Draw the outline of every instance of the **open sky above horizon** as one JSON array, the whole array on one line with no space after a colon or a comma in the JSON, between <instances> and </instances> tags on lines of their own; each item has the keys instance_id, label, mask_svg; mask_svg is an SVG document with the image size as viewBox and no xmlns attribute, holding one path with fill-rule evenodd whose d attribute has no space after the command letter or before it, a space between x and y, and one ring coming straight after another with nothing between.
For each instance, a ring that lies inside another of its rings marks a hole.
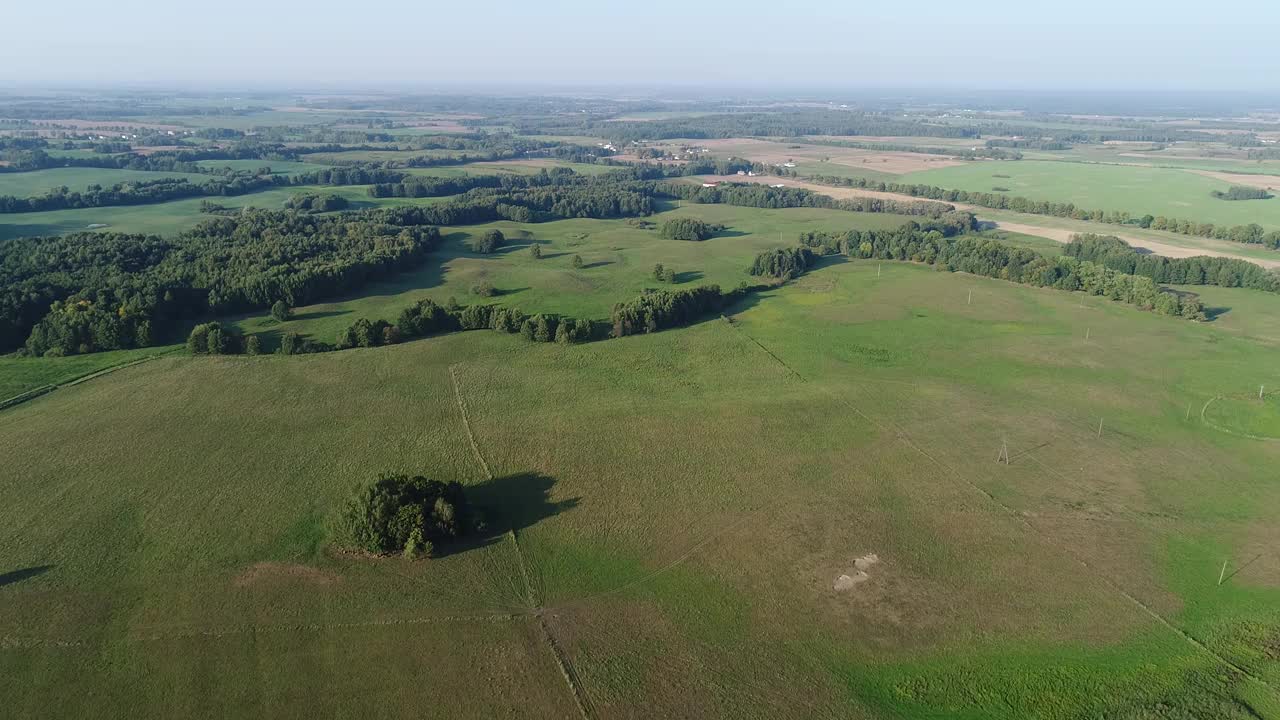
<instances>
[{"instance_id":1,"label":"open sky above horizon","mask_svg":"<svg viewBox=\"0 0 1280 720\"><path fill-rule=\"evenodd\" d=\"M596 3L583 0L544 0L540 2L437 3L403 0L357 5L326 0L225 0L215 5L134 0L17 2L2 13L8 30L0 47L0 86L107 86L116 84L181 86L443 87L469 84L606 85L921 87L975 87L1002 89L1280 90L1280 46L1273 37L1280 24L1280 2L1240 0L1219 13L1204 3L1082 0L1065 5L992 0L964 3L923 0L913 3L820 0L798 5L755 0L686 2Z\"/></svg>"}]
</instances>

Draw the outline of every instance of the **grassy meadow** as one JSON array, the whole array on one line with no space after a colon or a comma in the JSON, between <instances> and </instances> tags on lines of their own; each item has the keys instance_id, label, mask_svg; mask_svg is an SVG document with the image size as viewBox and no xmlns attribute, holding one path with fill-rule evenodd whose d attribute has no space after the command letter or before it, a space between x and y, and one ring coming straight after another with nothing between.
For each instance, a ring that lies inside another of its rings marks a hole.
<instances>
[{"instance_id":1,"label":"grassy meadow","mask_svg":"<svg viewBox=\"0 0 1280 720\"><path fill-rule=\"evenodd\" d=\"M1212 323L1185 323L1101 300L899 263L831 259L798 280L688 328L577 346L532 344L485 330L369 349L297 357L164 357L81 383L0 412L0 516L0 692L16 716L297 717L334 714L561 718L578 715L574 691L590 717L1280 718L1274 641L1280 634L1280 558L1274 556L1278 445L1222 431L1186 408L1280 382L1272 357L1280 298L1233 290L1205 301L1223 309ZM302 309L285 327L324 336L358 317L390 316L417 297L458 295L480 278L512 293L494 299L526 309L597 317L646 286L653 261L732 286L757 248L788 244L798 230L855 227L901 219L827 211L686 206L668 211L729 224L727 235L700 243L675 242L615 220L498 226L514 238L511 249L488 258L467 254L458 228L426 269L341 303ZM418 472L466 483L491 520L489 531L431 561L376 560L328 550L327 523L352 485L384 471ZM533 240L546 243L541 261L527 255ZM576 272L566 262L577 252L588 264ZM995 462L1005 441L1011 462Z\"/></svg>"},{"instance_id":2,"label":"grassy meadow","mask_svg":"<svg viewBox=\"0 0 1280 720\"><path fill-rule=\"evenodd\" d=\"M904 181L965 190L991 192L998 187L1008 188L1008 194L1043 200L1070 202L1087 209L1124 210L1138 216L1148 213L1217 224L1236 225L1254 222L1270 229L1280 228L1280 198L1246 201L1223 201L1210 196L1212 191L1225 191L1231 183L1173 168L1053 162L1022 160L980 162L910 173L902 177Z\"/></svg>"},{"instance_id":3,"label":"grassy meadow","mask_svg":"<svg viewBox=\"0 0 1280 720\"><path fill-rule=\"evenodd\" d=\"M42 195L51 190L64 186L73 191L83 191L90 185L98 184L106 187L119 183L174 178L184 178L195 184L202 184L210 180L211 176L194 173L141 171L124 169L87 168L55 168L43 170L0 174L0 195L23 197Z\"/></svg>"},{"instance_id":4,"label":"grassy meadow","mask_svg":"<svg viewBox=\"0 0 1280 720\"><path fill-rule=\"evenodd\" d=\"M462 304L481 302L517 307L528 313L544 312L600 320L607 319L613 304L636 297L647 288L674 287L654 280L653 265L660 263L677 271L676 288L716 283L726 290L754 280L746 271L756 253L794 243L798 232L896 227L909 220L906 216L852 213L821 209L762 209L690 204L645 219L655 226L645 230L619 220L572 219L533 224L506 222L442 229L446 242L420 268L368 286L353 297L296 308L294 318L281 324L265 312L235 319L235 324L242 332L263 334L267 347L275 347L280 333L296 331L327 343L358 318L395 320L402 309L425 297L442 304L452 297ZM689 216L728 226L719 236L700 242L661 239L658 228L666 219ZM483 256L470 251L468 241L493 228L502 231L509 242L496 253ZM486 282L498 292L489 298L473 295L472 288ZM534 259L529 247L539 245L543 257ZM583 268L572 268L572 257L582 256Z\"/></svg>"}]
</instances>

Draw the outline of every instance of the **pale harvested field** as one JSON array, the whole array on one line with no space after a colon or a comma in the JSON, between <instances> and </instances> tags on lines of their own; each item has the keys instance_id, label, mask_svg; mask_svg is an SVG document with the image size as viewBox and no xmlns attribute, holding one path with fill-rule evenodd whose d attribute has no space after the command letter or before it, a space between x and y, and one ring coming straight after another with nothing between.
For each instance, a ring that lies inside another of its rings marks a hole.
<instances>
[{"instance_id":1,"label":"pale harvested field","mask_svg":"<svg viewBox=\"0 0 1280 720\"><path fill-rule=\"evenodd\" d=\"M1176 258L1200 256L1233 257L1267 267L1280 268L1280 260L1259 259L1232 252L1228 249L1217 249L1206 245L1227 243L1196 238L1205 245L1193 247L1186 247L1127 234L1112 226L1099 226L1094 232L1116 236L1137 248L1155 254ZM874 191L858 188L836 187L771 176L700 176L703 182L753 182L765 184L781 184L789 187L802 188L837 198L869 197L902 201L923 201L924 199L902 194ZM950 204L960 210L971 212L980 219L1006 231L1041 237L1063 243L1070 242L1071 236L1083 231L1028 223L992 220L985 215L986 209L974 205L954 202Z\"/></svg>"},{"instance_id":2,"label":"pale harvested field","mask_svg":"<svg viewBox=\"0 0 1280 720\"><path fill-rule=\"evenodd\" d=\"M1267 189L1280 188L1280 176L1261 174L1241 174L1207 170L1199 170L1191 169L1190 172L1209 177L1236 185L1249 186Z\"/></svg>"},{"instance_id":3,"label":"pale harvested field","mask_svg":"<svg viewBox=\"0 0 1280 720\"><path fill-rule=\"evenodd\" d=\"M901 174L962 164L962 161L942 156L905 152L882 152L818 145L737 138L699 141L693 144L709 148L713 153L737 155L753 161L769 164L782 164L789 161L808 163L819 163L824 161L836 164L894 174Z\"/></svg>"},{"instance_id":4,"label":"pale harvested field","mask_svg":"<svg viewBox=\"0 0 1280 720\"><path fill-rule=\"evenodd\" d=\"M987 139L1011 139L1007 136L985 135L981 139L973 138L958 138L915 136L868 136L815 135L807 137L817 140L837 141L859 143L877 143L922 146L931 146L955 148L959 150L968 150L974 147L982 147Z\"/></svg>"}]
</instances>

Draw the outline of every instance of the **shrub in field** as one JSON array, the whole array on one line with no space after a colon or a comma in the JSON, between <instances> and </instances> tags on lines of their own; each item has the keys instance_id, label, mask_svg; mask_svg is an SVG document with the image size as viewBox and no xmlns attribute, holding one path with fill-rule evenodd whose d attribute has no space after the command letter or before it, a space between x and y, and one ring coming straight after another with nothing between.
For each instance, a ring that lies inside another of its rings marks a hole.
<instances>
[{"instance_id":1,"label":"shrub in field","mask_svg":"<svg viewBox=\"0 0 1280 720\"><path fill-rule=\"evenodd\" d=\"M496 251L505 241L505 237L501 231L497 230L488 230L479 236L472 238L470 245L473 252L481 254L490 254Z\"/></svg>"},{"instance_id":2,"label":"shrub in field","mask_svg":"<svg viewBox=\"0 0 1280 720\"><path fill-rule=\"evenodd\" d=\"M1226 191L1212 191L1212 196L1218 199L1233 201L1244 200L1269 199L1273 196L1266 190L1258 187L1233 185Z\"/></svg>"},{"instance_id":3,"label":"shrub in field","mask_svg":"<svg viewBox=\"0 0 1280 720\"><path fill-rule=\"evenodd\" d=\"M447 483L423 477L400 474L382 474L375 482L356 486L337 520L337 540L341 546L378 554L402 553L406 557L418 557L430 554L436 544L449 542L468 533L471 514L462 485L456 481Z\"/></svg>"},{"instance_id":4,"label":"shrub in field","mask_svg":"<svg viewBox=\"0 0 1280 720\"><path fill-rule=\"evenodd\" d=\"M662 226L661 233L664 238L681 240L698 241L708 239L718 232L724 229L723 225L707 223L695 218L677 218L666 221Z\"/></svg>"},{"instance_id":5,"label":"shrub in field","mask_svg":"<svg viewBox=\"0 0 1280 720\"><path fill-rule=\"evenodd\" d=\"M291 307L283 300L278 300L271 306L271 316L279 322L287 321L291 318L293 311Z\"/></svg>"},{"instance_id":6,"label":"shrub in field","mask_svg":"<svg viewBox=\"0 0 1280 720\"><path fill-rule=\"evenodd\" d=\"M757 256L749 270L751 275L772 277L786 279L797 277L805 272L814 260L814 255L808 247L798 247L799 248L777 249L761 253Z\"/></svg>"},{"instance_id":7,"label":"shrub in field","mask_svg":"<svg viewBox=\"0 0 1280 720\"><path fill-rule=\"evenodd\" d=\"M194 354L235 354L240 352L242 341L240 337L233 332L222 327L218 321L196 325L189 335L187 341L187 349Z\"/></svg>"}]
</instances>

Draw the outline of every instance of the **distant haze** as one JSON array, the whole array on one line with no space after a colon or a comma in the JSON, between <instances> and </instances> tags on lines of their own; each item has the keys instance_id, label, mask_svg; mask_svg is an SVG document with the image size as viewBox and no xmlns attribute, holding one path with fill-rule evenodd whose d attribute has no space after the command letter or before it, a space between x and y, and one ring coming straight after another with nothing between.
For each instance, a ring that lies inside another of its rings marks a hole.
<instances>
[{"instance_id":1,"label":"distant haze","mask_svg":"<svg viewBox=\"0 0 1280 720\"><path fill-rule=\"evenodd\" d=\"M1221 5L1164 0L1077 0L1063 4L992 0L974 2L815 0L811 2L705 1L590 2L569 0L455 2L415 0L357 3L328 0L224 0L212 3L129 0L11 0L3 12L4 38L0 45L0 87L36 86L299 87L439 88L480 85L657 85L765 87L974 87L1004 89L1280 90L1280 1L1241 0Z\"/></svg>"}]
</instances>

